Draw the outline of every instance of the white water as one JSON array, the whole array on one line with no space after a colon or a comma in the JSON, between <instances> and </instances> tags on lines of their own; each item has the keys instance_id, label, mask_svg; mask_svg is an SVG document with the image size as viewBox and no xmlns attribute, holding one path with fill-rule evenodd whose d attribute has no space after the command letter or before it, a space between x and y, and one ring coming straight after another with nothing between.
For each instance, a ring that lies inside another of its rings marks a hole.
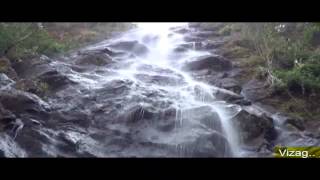
<instances>
[{"instance_id":1,"label":"white water","mask_svg":"<svg viewBox=\"0 0 320 180\"><path fill-rule=\"evenodd\" d=\"M209 52L201 51L195 51L195 48L189 50L178 55L173 50L177 45L185 43L183 39L183 35L174 33L169 28L180 26L187 26L187 23L136 23L138 28L110 41L109 43L121 40L130 41L138 41L149 48L149 53L145 56L135 57L122 62L124 66L114 70L117 74L112 77L108 77L108 82L117 79L134 81L133 89L130 96L133 97L142 95L141 89L150 91L165 92L163 99L158 99L164 102L167 101L174 100L173 108L177 109L176 118L177 122L176 127L182 129L180 132L168 137L164 139L165 143L171 143L176 144L178 148L179 146L180 139L187 138L194 133L193 129L189 129L183 126L187 122L183 122L184 110L197 107L205 106L209 106L219 114L224 134L230 145L233 156L240 156L241 151L240 150L236 131L233 127L230 118L231 118L240 111L240 107L236 105L231 105L221 101L217 101L213 95L214 90L213 87L202 82L196 81L186 72L182 71L180 67L186 61L199 56L210 54ZM166 85L160 85L152 83L146 83L137 78L136 74L158 75L171 77L181 77L185 82L176 86ZM160 73L141 66L149 65L150 67L168 70L168 73L161 71ZM151 105L146 102L140 102L149 106ZM201 123L197 122L191 122L194 123Z\"/></svg>"},{"instance_id":2,"label":"white water","mask_svg":"<svg viewBox=\"0 0 320 180\"><path fill-rule=\"evenodd\" d=\"M199 56L208 53L206 52L198 52L194 51L195 47L194 49L185 54L185 56L179 59L170 59L170 54L176 45L183 42L183 35L175 34L169 37L168 36L170 33L170 28L180 26L187 26L187 23L137 23L138 26L141 30L137 36L142 35L151 34L159 36L159 41L152 47L151 52L144 60L151 64L155 64L165 66L165 68L170 69L183 75L187 82L188 86L192 87L193 90L196 87L200 87L201 91L200 99L195 98L189 101L182 103L186 103L202 105L209 105L217 111L222 121L222 126L226 136L229 142L234 156L239 156L240 152L238 140L237 135L230 121L229 121L231 117L241 109L237 108L236 112L230 111L230 109L235 109L227 106L233 106L222 103L214 103L214 97L212 97L212 90L210 86L206 84L195 81L187 74L181 71L177 68L171 65L175 62L183 61L188 59L191 57ZM179 89L181 95L186 97L185 98L192 97L191 91L180 91Z\"/></svg>"}]
</instances>

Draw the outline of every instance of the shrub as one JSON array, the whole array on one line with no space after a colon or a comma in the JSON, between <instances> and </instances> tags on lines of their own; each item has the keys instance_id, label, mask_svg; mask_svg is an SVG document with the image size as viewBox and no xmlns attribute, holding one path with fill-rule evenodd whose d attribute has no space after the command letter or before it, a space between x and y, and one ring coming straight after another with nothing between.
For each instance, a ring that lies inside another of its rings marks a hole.
<instances>
[{"instance_id":1,"label":"shrub","mask_svg":"<svg viewBox=\"0 0 320 180\"><path fill-rule=\"evenodd\" d=\"M46 30L40 27L34 23L2 23L0 26L0 49L1 55L7 55L13 58L19 58L31 54L39 54L41 53L49 55L54 53L61 52L65 49L65 46L50 36Z\"/></svg>"},{"instance_id":2,"label":"shrub","mask_svg":"<svg viewBox=\"0 0 320 180\"><path fill-rule=\"evenodd\" d=\"M290 91L301 94L308 94L312 92L319 91L320 89L320 64L306 64L300 67L296 67L288 71L284 70L281 70L275 71L276 76L283 81L286 86L286 88Z\"/></svg>"}]
</instances>

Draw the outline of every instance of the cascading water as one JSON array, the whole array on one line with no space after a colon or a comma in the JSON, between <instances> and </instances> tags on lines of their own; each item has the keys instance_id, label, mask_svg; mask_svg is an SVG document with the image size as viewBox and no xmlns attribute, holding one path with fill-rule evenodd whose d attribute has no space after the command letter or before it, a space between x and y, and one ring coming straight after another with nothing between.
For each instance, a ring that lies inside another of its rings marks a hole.
<instances>
[{"instance_id":1,"label":"cascading water","mask_svg":"<svg viewBox=\"0 0 320 180\"><path fill-rule=\"evenodd\" d=\"M11 157L195 157L221 157L270 156L272 146L277 143L295 145L314 145L318 143L317 139L305 135L301 138L282 129L285 117L265 111L256 104L246 105L241 96L226 90L204 83L202 79L211 83L212 77L222 77L233 72L223 66L231 62L221 57L215 56L214 51L207 51L199 49L209 49L214 50L215 42L203 40L207 32L193 28L188 28L186 23L137 23L137 28L123 34L54 59L45 57L40 59L30 60L32 65L22 63L16 67L22 77L34 77L49 84L45 97L40 98L34 94L15 89L13 80L9 80L8 84L1 89L2 101L14 114L9 116L10 123L0 135L0 156ZM243 105L230 104L222 100ZM241 134L241 144L237 137ZM275 121L276 129L273 124L273 118ZM278 139L278 129L281 133ZM239 128L239 132L233 125Z\"/></svg>"},{"instance_id":2,"label":"cascading water","mask_svg":"<svg viewBox=\"0 0 320 180\"><path fill-rule=\"evenodd\" d=\"M193 132L192 128L194 124L200 124L195 119L191 119L187 116L201 116L201 114L184 114L190 109L202 107L210 107L211 111L215 112L219 115L222 127L222 134L227 138L230 148L231 154L226 154L223 156L238 156L240 152L238 144L237 136L233 127L228 120L239 111L239 107L233 105L229 105L221 101L217 101L214 96L212 87L204 83L193 80L189 74L181 70L181 65L188 60L203 55L211 54L204 51L196 51L192 42L192 49L180 54L173 52L177 45L185 43L183 39L183 35L172 32L170 28L178 26L186 26L186 23L137 23L138 28L116 39L111 40L106 44L121 41L137 41L148 48L148 54L126 59L126 61L121 61L124 65L120 68L113 70L117 73L113 78L107 77L113 80L117 79L133 81L132 89L129 96L131 98L141 96L146 91L155 91L164 96L159 101L170 101L174 103L170 105L176 109L176 123L175 127L176 131L168 137L160 138L163 143L172 143L180 150L185 148L181 143L183 139L191 137L193 133L201 133L199 132ZM177 79L173 84L158 84L155 79L147 81L142 77L148 76L172 79ZM140 104L149 105L147 102L141 101ZM155 71L158 67L159 71ZM156 102L159 99L154 99Z\"/></svg>"},{"instance_id":3,"label":"cascading water","mask_svg":"<svg viewBox=\"0 0 320 180\"><path fill-rule=\"evenodd\" d=\"M82 49L68 56L64 56L59 59L51 59L42 66L36 66L32 71L40 71L40 76L53 78L53 85L59 87L51 92L46 99L47 104L39 100L39 106L50 107L50 112L35 114L33 110L29 112L33 123L45 119L42 126L21 129L15 141L8 141L5 136L0 136L6 156L52 156L81 157L85 156L94 157L222 157L241 156L236 133L230 120L234 116L240 111L240 106L232 105L216 99L214 87L200 81L194 80L189 72L183 70L183 66L191 59L211 53L204 51L195 51L195 43L187 44L182 34L175 33L171 27L186 26L186 24L166 23L138 23L138 28L97 44ZM43 75L43 69L50 70ZM186 44L189 48L180 48Z\"/></svg>"}]
</instances>

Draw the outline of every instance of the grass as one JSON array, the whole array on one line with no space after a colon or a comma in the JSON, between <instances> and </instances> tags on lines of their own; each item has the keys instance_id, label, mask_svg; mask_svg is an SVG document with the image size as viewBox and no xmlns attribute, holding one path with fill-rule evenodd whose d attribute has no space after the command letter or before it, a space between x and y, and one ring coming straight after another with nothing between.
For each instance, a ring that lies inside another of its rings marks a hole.
<instances>
[{"instance_id":1,"label":"grass","mask_svg":"<svg viewBox=\"0 0 320 180\"><path fill-rule=\"evenodd\" d=\"M223 47L224 55L230 58L244 70L243 74L239 79L243 82L256 78L269 83L270 91L273 91L274 96L266 101L282 111L292 115L306 119L316 119L320 117L319 99L320 93L320 41L320 28L319 23L295 23L287 24L289 30L281 29L280 23L232 23L226 24L224 28L221 28L221 33L224 31L231 32L229 42Z\"/></svg>"}]
</instances>

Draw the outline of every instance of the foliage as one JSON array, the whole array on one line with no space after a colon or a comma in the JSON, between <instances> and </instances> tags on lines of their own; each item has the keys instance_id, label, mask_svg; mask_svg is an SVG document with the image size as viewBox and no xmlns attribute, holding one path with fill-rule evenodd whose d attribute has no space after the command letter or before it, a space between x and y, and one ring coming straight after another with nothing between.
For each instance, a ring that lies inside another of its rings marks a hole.
<instances>
[{"instance_id":1,"label":"foliage","mask_svg":"<svg viewBox=\"0 0 320 180\"><path fill-rule=\"evenodd\" d=\"M320 28L319 23L241 23L241 37L254 43L256 54L264 59L264 61L257 62L256 66L260 76L262 73L268 79L271 86L278 90L287 90L305 95L319 91L320 87L320 53L314 50L314 41L316 33L320 32Z\"/></svg>"},{"instance_id":2,"label":"foliage","mask_svg":"<svg viewBox=\"0 0 320 180\"><path fill-rule=\"evenodd\" d=\"M126 30L131 27L128 23L0 23L0 56L8 56L12 59L17 59L31 55L36 55L40 54L51 55L79 47L84 44L106 38L113 34L115 32L120 32Z\"/></svg>"},{"instance_id":3,"label":"foliage","mask_svg":"<svg viewBox=\"0 0 320 180\"><path fill-rule=\"evenodd\" d=\"M49 36L48 32L40 27L35 23L0 23L0 53L3 57L3 55L7 55L14 58L19 58L24 56L28 54L48 54L60 52L65 48L63 44L58 43L55 39Z\"/></svg>"}]
</instances>

